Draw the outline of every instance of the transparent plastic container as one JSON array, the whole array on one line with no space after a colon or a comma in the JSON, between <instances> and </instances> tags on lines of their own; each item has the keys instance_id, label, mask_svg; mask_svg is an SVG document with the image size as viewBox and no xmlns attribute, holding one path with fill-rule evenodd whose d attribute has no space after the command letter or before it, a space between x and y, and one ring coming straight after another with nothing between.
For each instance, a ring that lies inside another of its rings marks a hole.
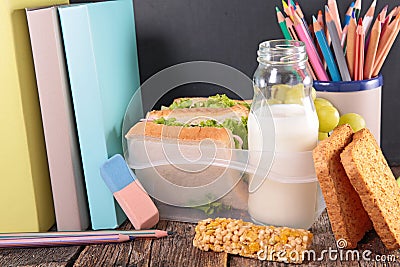
<instances>
[{"instance_id":1,"label":"transparent plastic container","mask_svg":"<svg viewBox=\"0 0 400 267\"><path fill-rule=\"evenodd\" d=\"M312 152L284 153L275 153L273 145L270 149L248 150L224 148L208 139L197 143L183 143L178 140L146 137L142 134L137 134L123 139L124 156L128 164L132 169L143 186L156 203L160 213L160 218L194 223L202 219L222 217L251 220L248 210L248 204L249 192L256 189L264 182L267 175L269 180L274 182L297 186L304 184L312 184L316 190L311 204L313 213L309 214L307 224L297 225L308 229L325 207L324 201L315 176L313 165L310 165L308 159L312 158ZM148 110L143 110L141 104L142 95L139 89L127 109L123 124L123 136L129 132L130 128L142 119ZM302 166L302 172L287 172L283 175L278 172L270 171L275 158L284 158L293 162L293 166ZM281 209L278 199L271 202L271 213ZM274 124L272 119L267 122L263 121L263 126L268 125L273 129ZM254 173L260 174L254 179ZM250 184L249 177L253 177ZM171 103L163 103L167 106ZM298 227L289 224L287 226ZM300 197L297 201L301 201Z\"/></svg>"}]
</instances>

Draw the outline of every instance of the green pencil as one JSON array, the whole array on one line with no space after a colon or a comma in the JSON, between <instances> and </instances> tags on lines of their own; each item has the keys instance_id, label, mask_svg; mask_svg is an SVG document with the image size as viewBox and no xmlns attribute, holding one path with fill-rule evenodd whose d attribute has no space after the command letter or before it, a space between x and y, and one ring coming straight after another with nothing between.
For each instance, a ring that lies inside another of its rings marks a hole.
<instances>
[{"instance_id":1,"label":"green pencil","mask_svg":"<svg viewBox=\"0 0 400 267\"><path fill-rule=\"evenodd\" d=\"M356 0L353 11L355 15L356 20L357 22L360 16L361 8L361 0Z\"/></svg>"},{"instance_id":2,"label":"green pencil","mask_svg":"<svg viewBox=\"0 0 400 267\"><path fill-rule=\"evenodd\" d=\"M279 9L280 8L276 7L277 16L279 25L281 29L285 39L290 40L292 40L291 36L287 28L286 22L284 17L282 13Z\"/></svg>"}]
</instances>

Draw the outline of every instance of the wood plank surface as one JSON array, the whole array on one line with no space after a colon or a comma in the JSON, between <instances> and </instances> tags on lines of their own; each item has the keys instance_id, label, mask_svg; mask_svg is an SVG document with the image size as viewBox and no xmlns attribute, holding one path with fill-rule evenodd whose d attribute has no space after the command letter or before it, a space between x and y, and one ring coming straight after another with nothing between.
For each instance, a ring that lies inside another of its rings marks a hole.
<instances>
[{"instance_id":1,"label":"wood plank surface","mask_svg":"<svg viewBox=\"0 0 400 267\"><path fill-rule=\"evenodd\" d=\"M161 220L156 227L163 230L173 231L177 233L170 237L158 239L137 239L131 242L117 244L47 248L11 249L0 249L0 266L55 266L59 267L70 266L188 266L209 266L213 267L232 266L261 266L265 267L298 266L387 266L391 267L400 266L400 250L388 251L379 238L374 230L367 233L354 252L361 256L358 261L350 254L346 257L347 250L338 250L334 236L332 232L327 212L325 210L311 228L314 235L313 242L311 249L315 251L316 261L305 261L303 265L286 264L249 259L224 253L205 252L193 247L192 242L194 234L194 224ZM126 222L119 228L126 230L133 228L130 222ZM400 167L392 167L393 172L396 177L400 176ZM337 251L330 256L337 256L337 260L329 259L329 249ZM362 259L362 253L368 250L372 253L367 255L370 260Z\"/></svg>"}]
</instances>

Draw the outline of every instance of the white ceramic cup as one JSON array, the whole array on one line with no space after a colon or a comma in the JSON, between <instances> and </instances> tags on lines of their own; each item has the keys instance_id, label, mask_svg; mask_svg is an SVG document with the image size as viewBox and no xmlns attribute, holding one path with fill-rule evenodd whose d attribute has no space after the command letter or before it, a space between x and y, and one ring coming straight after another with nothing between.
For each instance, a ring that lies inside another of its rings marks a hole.
<instances>
[{"instance_id":1,"label":"white ceramic cup","mask_svg":"<svg viewBox=\"0 0 400 267\"><path fill-rule=\"evenodd\" d=\"M317 97L329 100L338 110L341 116L347 113L356 113L362 116L366 122L366 126L374 136L380 145L381 119L381 98L383 79L381 75L376 77L368 80L343 82L336 82L314 81L314 87L317 92Z\"/></svg>"}]
</instances>

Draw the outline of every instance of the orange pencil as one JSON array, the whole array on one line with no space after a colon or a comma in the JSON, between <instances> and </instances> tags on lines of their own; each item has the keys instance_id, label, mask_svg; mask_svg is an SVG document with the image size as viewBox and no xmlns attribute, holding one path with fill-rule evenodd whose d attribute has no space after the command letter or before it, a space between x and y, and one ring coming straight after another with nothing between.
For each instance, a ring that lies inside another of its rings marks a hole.
<instances>
[{"instance_id":1,"label":"orange pencil","mask_svg":"<svg viewBox=\"0 0 400 267\"><path fill-rule=\"evenodd\" d=\"M383 19L383 18L380 14L373 25L370 35L370 39L365 59L364 72L364 79L370 79L372 76L372 74L376 57L381 31L381 23Z\"/></svg>"},{"instance_id":2,"label":"orange pencil","mask_svg":"<svg viewBox=\"0 0 400 267\"><path fill-rule=\"evenodd\" d=\"M354 80L363 80L363 76L364 58L364 41L365 37L362 20L360 17L358 25L356 29L356 47L354 70L355 74L354 76Z\"/></svg>"},{"instance_id":3,"label":"orange pencil","mask_svg":"<svg viewBox=\"0 0 400 267\"><path fill-rule=\"evenodd\" d=\"M337 6L336 0L328 0L328 7L332 16L332 18L334 22L337 29L338 35L340 40L342 36L342 28L339 14Z\"/></svg>"},{"instance_id":4,"label":"orange pencil","mask_svg":"<svg viewBox=\"0 0 400 267\"><path fill-rule=\"evenodd\" d=\"M392 18L394 11L393 13L393 9L385 18L383 21L382 26L382 30L381 35L383 35L386 30L386 29ZM387 13L387 8L386 11Z\"/></svg>"},{"instance_id":5,"label":"orange pencil","mask_svg":"<svg viewBox=\"0 0 400 267\"><path fill-rule=\"evenodd\" d=\"M346 58L348 67L349 69L350 75L354 80L354 63L355 53L355 49L356 43L355 45L356 29L356 22L355 18L351 18L348 26L347 39Z\"/></svg>"},{"instance_id":6,"label":"orange pencil","mask_svg":"<svg viewBox=\"0 0 400 267\"><path fill-rule=\"evenodd\" d=\"M386 29L385 33L381 36L381 41L379 42L377 55L372 76L377 76L379 73L388 54L400 30L400 24L399 26L400 16L400 12L396 17L396 19L391 22L386 28Z\"/></svg>"}]
</instances>

